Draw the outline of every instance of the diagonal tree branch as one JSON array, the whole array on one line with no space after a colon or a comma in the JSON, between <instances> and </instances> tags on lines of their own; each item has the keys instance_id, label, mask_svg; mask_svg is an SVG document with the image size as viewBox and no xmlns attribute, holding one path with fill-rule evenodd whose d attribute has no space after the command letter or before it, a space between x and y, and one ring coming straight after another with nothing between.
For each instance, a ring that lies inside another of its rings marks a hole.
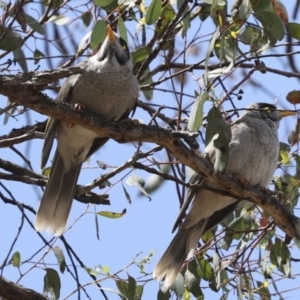
<instances>
[{"instance_id":1,"label":"diagonal tree branch","mask_svg":"<svg viewBox=\"0 0 300 300\"><path fill-rule=\"evenodd\" d=\"M41 300L45 300L50 299L38 293L33 290L25 288L20 285L16 284L13 282L9 281L4 278L0 276L0 281L1 299L6 300L17 300L22 299Z\"/></svg>"},{"instance_id":2,"label":"diagonal tree branch","mask_svg":"<svg viewBox=\"0 0 300 300\"><path fill-rule=\"evenodd\" d=\"M19 74L15 78L4 76L0 76L0 93L9 97L12 101L25 106L43 114L54 117L57 119L80 125L99 134L100 137L108 137L120 142L146 142L155 143L165 148L175 157L184 164L188 166L204 177L209 177L220 185L228 194L238 199L245 199L262 207L266 212L272 216L277 226L281 228L288 236L300 238L300 219L294 216L265 189L261 188L252 187L227 174L219 173L214 172L212 165L186 146L186 144L169 130L158 127L142 125L135 126L126 122L112 122L100 120L95 114L75 110L71 105L64 103L57 103L53 101L39 90L41 86L36 78L41 78L45 83L45 78L38 72L34 82L28 80L28 75ZM48 75L47 80L51 81L51 76ZM23 80L27 75L27 81Z\"/></svg>"}]
</instances>

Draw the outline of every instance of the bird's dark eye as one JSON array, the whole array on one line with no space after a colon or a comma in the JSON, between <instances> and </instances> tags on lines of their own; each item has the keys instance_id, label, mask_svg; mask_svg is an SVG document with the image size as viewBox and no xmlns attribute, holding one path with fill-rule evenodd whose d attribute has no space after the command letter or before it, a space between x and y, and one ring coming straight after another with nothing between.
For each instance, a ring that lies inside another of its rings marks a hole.
<instances>
[{"instance_id":1,"label":"bird's dark eye","mask_svg":"<svg viewBox=\"0 0 300 300\"><path fill-rule=\"evenodd\" d=\"M128 50L127 44L124 39L120 38L119 39L120 45L122 46L123 50Z\"/></svg>"}]
</instances>

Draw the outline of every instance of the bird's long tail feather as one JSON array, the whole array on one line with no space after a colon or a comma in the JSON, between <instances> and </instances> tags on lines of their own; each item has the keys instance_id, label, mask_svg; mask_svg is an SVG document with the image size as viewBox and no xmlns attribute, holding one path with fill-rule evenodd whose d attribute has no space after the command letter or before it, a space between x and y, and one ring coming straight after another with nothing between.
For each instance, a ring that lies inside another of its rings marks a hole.
<instances>
[{"instance_id":1,"label":"bird's long tail feather","mask_svg":"<svg viewBox=\"0 0 300 300\"><path fill-rule=\"evenodd\" d=\"M57 236L59 236L63 233L67 221L75 191L76 185L81 167L81 164L77 165L72 165L68 172L64 172L64 166L63 161L58 152L56 152L49 179L36 216L35 225L36 230L39 231L47 230Z\"/></svg>"},{"instance_id":2,"label":"bird's long tail feather","mask_svg":"<svg viewBox=\"0 0 300 300\"><path fill-rule=\"evenodd\" d=\"M169 288L176 278L185 260L196 246L201 237L205 232L221 222L222 219L224 218L236 208L239 202L235 202L220 210L215 212L208 218L201 220L195 225L185 229L184 222L177 232L171 243L163 255L156 266L153 272L153 277L160 281L164 279L164 287Z\"/></svg>"}]
</instances>

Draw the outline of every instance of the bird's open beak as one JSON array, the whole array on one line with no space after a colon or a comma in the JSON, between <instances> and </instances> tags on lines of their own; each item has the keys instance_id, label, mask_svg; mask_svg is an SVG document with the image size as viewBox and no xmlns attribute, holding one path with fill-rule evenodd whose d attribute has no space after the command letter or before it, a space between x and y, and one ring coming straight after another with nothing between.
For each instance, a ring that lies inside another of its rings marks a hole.
<instances>
[{"instance_id":1,"label":"bird's open beak","mask_svg":"<svg viewBox=\"0 0 300 300\"><path fill-rule=\"evenodd\" d=\"M115 41L116 41L116 36L113 31L110 25L107 25L107 37L108 41L112 42Z\"/></svg>"},{"instance_id":2,"label":"bird's open beak","mask_svg":"<svg viewBox=\"0 0 300 300\"><path fill-rule=\"evenodd\" d=\"M288 116L297 115L298 113L294 111L288 110L279 110L280 119L281 118L283 118Z\"/></svg>"}]
</instances>

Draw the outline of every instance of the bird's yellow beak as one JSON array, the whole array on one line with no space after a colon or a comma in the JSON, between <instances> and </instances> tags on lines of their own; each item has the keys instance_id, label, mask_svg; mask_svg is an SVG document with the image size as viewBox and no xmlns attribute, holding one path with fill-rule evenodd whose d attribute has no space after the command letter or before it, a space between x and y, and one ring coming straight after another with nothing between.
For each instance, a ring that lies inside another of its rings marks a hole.
<instances>
[{"instance_id":1,"label":"bird's yellow beak","mask_svg":"<svg viewBox=\"0 0 300 300\"><path fill-rule=\"evenodd\" d=\"M280 119L281 118L283 118L288 116L297 115L298 113L294 111L288 110L279 110Z\"/></svg>"},{"instance_id":2,"label":"bird's yellow beak","mask_svg":"<svg viewBox=\"0 0 300 300\"><path fill-rule=\"evenodd\" d=\"M116 41L116 36L113 31L110 25L107 25L107 37L108 41Z\"/></svg>"}]
</instances>

